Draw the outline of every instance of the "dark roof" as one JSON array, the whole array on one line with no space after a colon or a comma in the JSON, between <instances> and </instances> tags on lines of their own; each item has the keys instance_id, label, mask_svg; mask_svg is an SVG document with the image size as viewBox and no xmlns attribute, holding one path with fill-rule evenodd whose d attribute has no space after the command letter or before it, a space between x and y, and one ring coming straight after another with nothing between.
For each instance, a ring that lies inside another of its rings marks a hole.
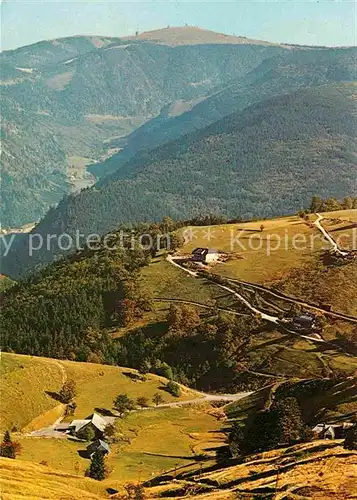
<instances>
[{"instance_id":1,"label":"dark roof","mask_svg":"<svg viewBox=\"0 0 357 500\"><path fill-rule=\"evenodd\" d=\"M218 253L217 250L213 249L197 247L192 252L192 254L197 254L201 255L205 254L213 254Z\"/></svg>"},{"instance_id":2,"label":"dark roof","mask_svg":"<svg viewBox=\"0 0 357 500\"><path fill-rule=\"evenodd\" d=\"M102 451L108 453L110 452L110 450L109 446L105 441L98 439L87 446L87 450L89 454L91 454L97 451Z\"/></svg>"},{"instance_id":3,"label":"dark roof","mask_svg":"<svg viewBox=\"0 0 357 500\"><path fill-rule=\"evenodd\" d=\"M294 322L300 323L309 324L313 323L316 318L315 315L308 313L304 314L302 314L294 318Z\"/></svg>"},{"instance_id":4,"label":"dark roof","mask_svg":"<svg viewBox=\"0 0 357 500\"><path fill-rule=\"evenodd\" d=\"M201 255L205 254L209 252L209 249L208 248L204 248L198 247L199 248L195 248L192 252L192 254L197 254Z\"/></svg>"}]
</instances>

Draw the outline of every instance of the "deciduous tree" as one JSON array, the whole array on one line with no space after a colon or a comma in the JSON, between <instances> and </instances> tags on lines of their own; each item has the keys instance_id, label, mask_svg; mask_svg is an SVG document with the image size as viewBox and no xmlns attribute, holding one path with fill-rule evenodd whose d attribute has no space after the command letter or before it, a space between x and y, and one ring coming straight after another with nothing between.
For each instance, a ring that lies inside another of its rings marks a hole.
<instances>
[{"instance_id":1,"label":"deciduous tree","mask_svg":"<svg viewBox=\"0 0 357 500\"><path fill-rule=\"evenodd\" d=\"M164 403L164 400L160 393L155 393L152 399L154 404L157 406L160 404Z\"/></svg>"},{"instance_id":2,"label":"deciduous tree","mask_svg":"<svg viewBox=\"0 0 357 500\"><path fill-rule=\"evenodd\" d=\"M135 402L126 394L119 394L115 399L113 403L113 407L119 412L121 417L125 415L127 411L132 411L135 407Z\"/></svg>"},{"instance_id":3,"label":"deciduous tree","mask_svg":"<svg viewBox=\"0 0 357 500\"><path fill-rule=\"evenodd\" d=\"M72 379L68 379L63 385L59 393L60 400L64 403L66 404L70 403L77 393L76 382Z\"/></svg>"}]
</instances>

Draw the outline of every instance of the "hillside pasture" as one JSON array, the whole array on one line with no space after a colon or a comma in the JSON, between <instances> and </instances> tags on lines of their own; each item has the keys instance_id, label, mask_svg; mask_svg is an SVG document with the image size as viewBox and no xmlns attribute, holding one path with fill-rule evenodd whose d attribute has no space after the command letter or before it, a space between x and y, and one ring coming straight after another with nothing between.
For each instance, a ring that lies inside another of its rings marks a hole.
<instances>
[{"instance_id":1,"label":"hillside pasture","mask_svg":"<svg viewBox=\"0 0 357 500\"><path fill-rule=\"evenodd\" d=\"M182 249L182 254L190 254L195 247L208 247L228 254L228 260L224 263L218 264L213 267L213 272L226 277L237 278L247 281L263 284L282 277L292 269L314 262L318 256L321 249L326 244L316 230L299 217L294 216L243 223L201 227L183 228L180 232L186 242Z\"/></svg>"},{"instance_id":2,"label":"hillside pasture","mask_svg":"<svg viewBox=\"0 0 357 500\"><path fill-rule=\"evenodd\" d=\"M41 465L18 459L14 460L2 458L0 460L0 483L3 500L38 500L42 499L55 500L63 500L65 491L67 499L75 500L79 499L88 500L98 500L107 498L104 484L94 480L63 471L53 469L45 465Z\"/></svg>"},{"instance_id":3,"label":"hillside pasture","mask_svg":"<svg viewBox=\"0 0 357 500\"><path fill-rule=\"evenodd\" d=\"M175 398L162 389L167 382L165 378L152 374L147 374L144 381L137 380L138 371L128 368L122 368L114 366L102 365L90 363L82 363L67 361L61 361L66 371L67 377L75 380L78 388L78 394L75 400L77 404L76 414L76 418L84 418L93 412L97 408L102 408L106 410L112 410L113 399L119 394L126 393L130 398L135 399L141 396L147 397L152 405L151 399L157 391L162 395L164 402L172 402L190 399L199 397L194 391L184 390L179 398Z\"/></svg>"},{"instance_id":4,"label":"hillside pasture","mask_svg":"<svg viewBox=\"0 0 357 500\"><path fill-rule=\"evenodd\" d=\"M139 480L146 480L169 469L189 463L195 460L195 456L209 448L216 446L224 442L224 435L220 432L221 424L211 413L210 406L204 403L201 407L157 408L135 412L122 419L116 420L117 438L115 443L110 443L111 452L108 456L108 465L112 472L108 480L113 484ZM84 456L85 449L88 443L79 442L66 439L42 438L16 435L16 439L21 443L22 448L19 459L39 463L45 461L47 466L73 474L83 475L89 464L88 458Z\"/></svg>"},{"instance_id":5,"label":"hillside pasture","mask_svg":"<svg viewBox=\"0 0 357 500\"><path fill-rule=\"evenodd\" d=\"M1 430L14 428L20 430L30 423L34 419L40 415L59 407L59 402L51 397L50 393L58 391L61 387L64 379L64 375L60 365L56 360L6 353L1 353L1 392L0 425ZM42 427L52 422L45 419L38 424Z\"/></svg>"},{"instance_id":6,"label":"hillside pasture","mask_svg":"<svg viewBox=\"0 0 357 500\"><path fill-rule=\"evenodd\" d=\"M126 393L134 399L140 396L144 396L151 400L155 392L160 392L165 402L197 398L197 394L189 390L184 390L179 398L175 398L162 388L168 380L150 373L143 382L137 380L137 371L127 368L89 363L81 363L20 355L9 353L2 353L1 358L1 430L10 429L30 431L50 425L63 414L64 406L60 404L56 396L66 379L75 379L77 387L77 402L76 418L83 418L92 413L97 408L111 411L114 398L119 394Z\"/></svg>"},{"instance_id":7,"label":"hillside pasture","mask_svg":"<svg viewBox=\"0 0 357 500\"><path fill-rule=\"evenodd\" d=\"M342 248L352 250L357 250L357 210L341 210L343 211L329 212L321 214L326 218L322 222L325 228L338 243Z\"/></svg>"}]
</instances>

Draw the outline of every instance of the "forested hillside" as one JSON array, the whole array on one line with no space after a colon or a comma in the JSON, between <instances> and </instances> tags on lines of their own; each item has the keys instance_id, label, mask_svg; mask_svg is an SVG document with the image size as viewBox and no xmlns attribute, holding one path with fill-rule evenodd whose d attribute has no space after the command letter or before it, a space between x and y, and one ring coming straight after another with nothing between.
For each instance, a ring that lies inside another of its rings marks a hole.
<instances>
[{"instance_id":1,"label":"forested hillside","mask_svg":"<svg viewBox=\"0 0 357 500\"><path fill-rule=\"evenodd\" d=\"M2 312L1 319L2 345L5 349L27 354L80 360L84 361L92 359L91 354L108 363L115 363L117 354L107 330L113 325L125 325L127 317L139 317L150 306L147 298L138 287L137 280L138 270L147 263L147 256L140 250L107 250L103 249L99 250L86 250L58 263L54 263L43 271L36 274L27 281L19 283L2 295Z\"/></svg>"},{"instance_id":2,"label":"forested hillside","mask_svg":"<svg viewBox=\"0 0 357 500\"><path fill-rule=\"evenodd\" d=\"M3 172L3 190L7 192L2 201L2 225L12 227L39 219L69 188L67 181L68 157L75 156L97 159L108 150L107 140L126 135L143 122L157 115L162 107L178 100L190 100L204 96L214 88L230 79L240 78L260 64L263 60L289 49L267 44L243 43L214 44L215 34L211 33L210 44L193 45L192 41L178 46L137 38L131 40L103 37L73 37L43 42L1 53ZM169 29L165 37L171 37Z\"/></svg>"},{"instance_id":3,"label":"forested hillside","mask_svg":"<svg viewBox=\"0 0 357 500\"><path fill-rule=\"evenodd\" d=\"M357 80L357 71L355 63L357 52L357 48L327 49L320 48L308 50L289 51L264 60L260 65L241 78L232 80L222 87L214 89L213 93L202 99L183 103L178 103L174 106L164 107L159 115L150 120L134 131L120 144L126 147L118 154L114 155L104 163L95 164L90 169L98 176L106 175L118 169L131 157L141 149L152 149L159 145L206 126L235 111L242 110L248 106L276 96L290 93L301 88L316 87L333 82L352 81Z\"/></svg>"},{"instance_id":4,"label":"forested hillside","mask_svg":"<svg viewBox=\"0 0 357 500\"><path fill-rule=\"evenodd\" d=\"M130 222L156 220L168 215L176 219L187 219L198 213L219 213L232 217L267 217L285 213L293 213L310 203L311 195L316 194L326 197L333 196L340 199L349 195L355 195L356 156L356 84L339 84L319 87L272 99L248 108L242 112L232 114L205 129L151 151L140 154L101 184L62 201L57 209L51 210L33 231L42 235L67 233L74 235L77 230L85 234L96 232L102 233L116 228L121 221ZM4 273L11 275L32 268L40 262L50 261L56 251L41 250L30 258L25 238L20 246L14 245L8 258L4 260Z\"/></svg>"}]
</instances>

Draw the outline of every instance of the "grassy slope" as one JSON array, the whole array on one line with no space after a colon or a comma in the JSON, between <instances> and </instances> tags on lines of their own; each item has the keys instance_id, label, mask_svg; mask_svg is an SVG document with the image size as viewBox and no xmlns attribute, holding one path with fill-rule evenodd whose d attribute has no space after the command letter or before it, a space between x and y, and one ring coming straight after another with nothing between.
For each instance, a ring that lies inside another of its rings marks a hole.
<instances>
[{"instance_id":1,"label":"grassy slope","mask_svg":"<svg viewBox=\"0 0 357 500\"><path fill-rule=\"evenodd\" d=\"M2 385L1 396L2 401L1 410L1 428L6 429L15 426L19 430L25 427L29 430L43 427L50 424L60 416L61 412L48 411L58 407L60 403L45 392L56 392L61 388L64 377L73 378L77 381L78 396L76 399L78 406L76 414L77 418L82 418L93 412L95 407L111 408L114 397L120 393L127 393L132 397L145 396L152 399L153 394L159 390L166 402L173 401L173 397L166 392L160 390L165 379L154 375L148 376L146 382L135 382L123 373L135 372L135 370L110 366L56 360L6 353L2 353L1 371L2 375L1 380ZM180 399L186 399L192 397L189 391L183 393Z\"/></svg>"},{"instance_id":2,"label":"grassy slope","mask_svg":"<svg viewBox=\"0 0 357 500\"><path fill-rule=\"evenodd\" d=\"M35 417L56 407L59 403L45 393L47 391L51 392L59 390L62 384L63 378L63 374L59 364L54 360L6 353L2 353L1 358L1 408L0 412L1 416L0 424L2 429L15 427L19 430L31 422Z\"/></svg>"},{"instance_id":3,"label":"grassy slope","mask_svg":"<svg viewBox=\"0 0 357 500\"><path fill-rule=\"evenodd\" d=\"M183 488L190 484L191 492L194 493L194 483L187 483L193 480L198 483L195 498L220 499L233 499L243 494L245 499L252 500L259 491L274 492L277 466L280 465L277 500L281 500L286 497L287 492L300 494L306 499L320 500L330 498L341 500L356 498L355 493L356 482L354 472L357 457L356 452L348 452L341 447L339 441L325 442L321 441L268 452L258 456L251 456L245 463L236 465L232 461L209 472L208 467L216 465L214 461L204 462L201 475L199 471L200 464L191 464L177 469L176 482L166 481L160 485L146 489L151 498L181 496ZM93 499L107 498L105 488L116 486L109 478L101 483L42 465L32 464L19 460L1 459L1 475L2 497L6 500L34 499L45 498L56 500L62 499L64 490L68 499Z\"/></svg>"},{"instance_id":4,"label":"grassy slope","mask_svg":"<svg viewBox=\"0 0 357 500\"><path fill-rule=\"evenodd\" d=\"M169 469L173 468L177 464L182 465L192 462L195 453L199 453L202 449L212 446L218 441L223 442L223 435L210 433L219 429L219 422L203 409L184 407L146 410L141 412L133 413L122 420L117 421L119 433L123 435L127 441L110 445L112 451L108 457L108 465L112 471L109 480L113 485L139 479L146 480ZM63 439L53 439L18 436L15 438L21 443L22 449L19 458L25 460L39 463L44 460L48 466L75 474L84 474L89 463L86 458L82 458L78 452L85 449L87 443L80 443Z\"/></svg>"},{"instance_id":5,"label":"grassy slope","mask_svg":"<svg viewBox=\"0 0 357 500\"><path fill-rule=\"evenodd\" d=\"M3 500L19 500L23 499L30 500L41 499L62 500L65 491L66 499L71 500L83 499L86 500L95 500L107 498L104 484L90 479L76 476L67 472L52 469L42 465L34 464L20 460L15 460L1 458L0 461L1 466L0 481Z\"/></svg>"},{"instance_id":6,"label":"grassy slope","mask_svg":"<svg viewBox=\"0 0 357 500\"><path fill-rule=\"evenodd\" d=\"M189 253L196 247L200 246L214 248L228 253L231 258L225 263L214 267L214 272L224 276L259 283L265 283L275 278L279 278L292 269L313 262L317 252L321 249L322 243L316 239L316 250L311 252L310 245L305 250L293 247L293 241L300 233L309 243L315 232L301 218L294 216L281 218L218 226L198 227L193 228L193 239L185 244L182 251ZM187 227L180 231L183 236L187 235ZM264 231L260 232L260 225L264 225ZM276 250L279 240L282 244ZM210 240L206 239L209 234Z\"/></svg>"},{"instance_id":7,"label":"grassy slope","mask_svg":"<svg viewBox=\"0 0 357 500\"><path fill-rule=\"evenodd\" d=\"M307 395L301 396L300 402L305 420L309 422L322 421L328 421L341 418L345 415L357 411L356 377L340 382L336 382L333 386L326 390L322 386L321 390L309 396ZM243 421L251 414L268 406L275 399L275 391L280 384L272 384L272 385L254 393L238 401L228 404L225 409L228 418L235 418ZM308 386L309 381L301 383ZM290 394L294 395L293 389Z\"/></svg>"},{"instance_id":8,"label":"grassy slope","mask_svg":"<svg viewBox=\"0 0 357 500\"><path fill-rule=\"evenodd\" d=\"M195 481L202 487L200 492L197 484L198 495L194 498L227 499L244 498L250 500L258 498L257 493L274 494L277 474L277 467L280 467L276 500L295 498L294 492L297 498L324 500L330 498L341 500L356 498L354 493L356 484L354 469L357 457L357 453L344 450L340 445L340 441L325 442L319 441L264 453L258 456L250 456L245 463L237 465L233 461L218 467L212 471L205 471L215 463L205 463L201 474L197 465L180 469L176 482L169 482L152 488L152 493L164 497L172 497L188 484L187 481ZM207 494L202 493L206 487Z\"/></svg>"},{"instance_id":9,"label":"grassy slope","mask_svg":"<svg viewBox=\"0 0 357 500\"><path fill-rule=\"evenodd\" d=\"M22 448L19 459L38 463L45 461L48 466L74 474L83 474L88 466L88 460L80 456L79 451L85 449L85 444L63 439L53 439L27 436L27 431L52 424L61 414L46 410L52 404L52 409L58 407L58 402L44 394L43 386L46 390L57 391L62 385L62 372L58 366L63 366L66 376L76 379L78 389L76 418L84 418L97 407L111 408L114 397L119 393L127 393L133 398L140 396L152 397L158 390L166 402L196 398L198 395L188 390L183 392L181 398L174 398L165 391L160 390L166 379L150 374L145 382L134 382L123 374L136 371L117 367L65 361L61 361L3 353L2 361L3 380L7 383L2 392L2 429L13 427L15 421L20 429L27 424L23 433L15 433L14 438L21 443ZM112 450L108 460L112 472L110 478L113 484L125 482L141 477L147 479L172 467L192 461L194 455L222 438L222 434L209 434L213 430L219 430L220 424L204 403L198 409L192 407L152 409L133 413L116 423L119 433L124 439L121 443L111 444ZM29 398L29 386L33 389ZM46 412L39 416L42 411Z\"/></svg>"},{"instance_id":10,"label":"grassy slope","mask_svg":"<svg viewBox=\"0 0 357 500\"><path fill-rule=\"evenodd\" d=\"M333 298L334 309L352 313L354 309L348 305L357 303L354 298L357 291L354 280L355 265L331 269L327 272L318 271L320 250L327 243L320 238L320 233L303 222L296 216L238 224L202 227L193 227L193 240L188 242L187 227L179 231L181 235L186 236L186 243L179 253L188 254L197 246L207 246L229 253L231 258L225 263L212 266L212 272L228 277L237 278L257 283L280 285L286 281L286 291L299 298L304 298L314 302L329 302L321 295L326 289ZM320 377L329 376L331 370L342 370L352 374L357 368L356 360L333 350L324 350L307 340L285 335L279 332L266 329L253 339L248 358L249 365L257 371L289 377ZM208 285L205 281L192 278L159 257L141 272L143 285L155 297L190 300L208 304L215 303L220 306L234 308L234 301L224 292L213 285ZM170 306L170 302L159 302L139 326L164 320ZM333 321L326 329L324 336L328 341L336 338L336 331L350 331L353 326L346 323ZM301 233L310 243L310 238L316 238L316 250L292 248L293 239ZM267 254L267 242L270 237L273 245L277 236L283 240L283 248ZM241 240L247 249L241 252L236 248L231 249L231 240L242 230ZM247 246L247 237L254 236L253 249ZM339 216L352 217L351 211L339 212ZM277 301L277 305L290 308L289 304ZM315 285L316 275L320 276L320 282ZM260 225L264 224L264 231L260 232ZM262 249L258 241L262 240ZM312 274L315 279L309 279ZM207 240L208 233L211 239Z\"/></svg>"}]
</instances>

